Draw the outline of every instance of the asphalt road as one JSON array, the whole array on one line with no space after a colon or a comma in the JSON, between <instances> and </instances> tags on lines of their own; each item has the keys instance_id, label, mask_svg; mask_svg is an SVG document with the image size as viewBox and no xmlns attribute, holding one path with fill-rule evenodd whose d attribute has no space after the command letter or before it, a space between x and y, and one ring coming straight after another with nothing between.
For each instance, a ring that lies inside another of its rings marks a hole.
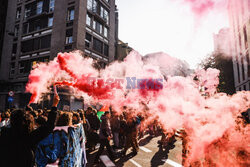
<instances>
[{"instance_id":1,"label":"asphalt road","mask_svg":"<svg viewBox=\"0 0 250 167\"><path fill-rule=\"evenodd\" d=\"M179 137L175 137L176 141L171 145L163 149L159 146L158 142L161 138L160 136L156 137L152 137L149 135L145 135L144 138L139 141L140 148L138 154L134 156L132 153L132 149L131 149L127 151L127 155L123 157L119 156L119 151L122 151L120 150L115 150L118 152L117 154L119 158L116 159L114 163L116 167L161 167L181 167L182 156L182 141ZM95 157L97 150L96 150L92 152L87 152L87 158L88 162L87 167L89 167L93 166L94 157ZM100 161L102 162L96 166L98 166L102 167L109 166L108 159L107 161L103 160L106 162ZM108 156L107 152L104 151L102 155L106 155Z\"/></svg>"}]
</instances>

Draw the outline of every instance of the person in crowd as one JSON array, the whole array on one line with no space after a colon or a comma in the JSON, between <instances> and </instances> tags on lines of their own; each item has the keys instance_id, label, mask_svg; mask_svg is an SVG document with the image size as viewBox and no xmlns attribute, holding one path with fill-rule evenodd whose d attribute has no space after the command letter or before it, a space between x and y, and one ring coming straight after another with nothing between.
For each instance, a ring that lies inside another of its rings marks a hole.
<instances>
[{"instance_id":1,"label":"person in crowd","mask_svg":"<svg viewBox=\"0 0 250 167\"><path fill-rule=\"evenodd\" d=\"M40 127L46 125L47 119L48 118L42 115L41 115L35 120L37 127Z\"/></svg>"},{"instance_id":2,"label":"person in crowd","mask_svg":"<svg viewBox=\"0 0 250 167\"><path fill-rule=\"evenodd\" d=\"M90 125L90 130L86 132L87 140L87 147L91 150L95 150L95 147L98 142L99 142L99 138L98 133L97 133L100 127L100 120L99 120L97 115L95 111L90 107L89 106L86 112L86 117Z\"/></svg>"},{"instance_id":3,"label":"person in crowd","mask_svg":"<svg viewBox=\"0 0 250 167\"><path fill-rule=\"evenodd\" d=\"M119 141L120 147L124 147L125 145L126 137L125 133L126 129L126 125L127 123L125 119L124 120L124 116L122 113L120 116L120 126L119 137Z\"/></svg>"},{"instance_id":4,"label":"person in crowd","mask_svg":"<svg viewBox=\"0 0 250 167\"><path fill-rule=\"evenodd\" d=\"M0 149L1 147L0 156L0 167L35 167L35 150L38 143L49 135L54 129L57 115L57 106L59 102L59 97L56 93L54 96L53 103L51 111L48 116L48 120L45 125L38 128L34 131L34 117L30 113L25 110L20 109L16 110L11 113L10 122L11 127L2 129L0 140Z\"/></svg>"},{"instance_id":5,"label":"person in crowd","mask_svg":"<svg viewBox=\"0 0 250 167\"><path fill-rule=\"evenodd\" d=\"M75 112L73 112L72 121L73 125L79 124L81 121L79 113Z\"/></svg>"},{"instance_id":6,"label":"person in crowd","mask_svg":"<svg viewBox=\"0 0 250 167\"><path fill-rule=\"evenodd\" d=\"M106 146L110 159L113 161L114 160L114 156L113 151L110 145L110 141L112 137L112 134L110 124L110 119L111 115L109 111L106 111L103 116L102 114L101 120L103 121L101 123L99 135L100 139L100 147L96 155L94 163L97 164L99 163L99 158L103 151Z\"/></svg>"},{"instance_id":7,"label":"person in crowd","mask_svg":"<svg viewBox=\"0 0 250 167\"><path fill-rule=\"evenodd\" d=\"M131 115L132 114L127 114L127 118L126 131L125 130L126 136L126 142L125 147L123 153L124 157L125 156L127 151L130 147L131 145L133 149L133 153L136 155L138 153L139 149L138 140L137 142L137 137L138 133L137 126L136 118Z\"/></svg>"},{"instance_id":8,"label":"person in crowd","mask_svg":"<svg viewBox=\"0 0 250 167\"><path fill-rule=\"evenodd\" d=\"M57 124L55 125L60 126L71 126L72 124L72 118L73 114L70 112L60 112L59 116L58 117Z\"/></svg>"},{"instance_id":9,"label":"person in crowd","mask_svg":"<svg viewBox=\"0 0 250 167\"><path fill-rule=\"evenodd\" d=\"M120 124L120 120L118 114L114 112L111 119L110 120L111 126L113 137L114 144L114 148L117 148L115 149L119 148L119 138Z\"/></svg>"},{"instance_id":10,"label":"person in crowd","mask_svg":"<svg viewBox=\"0 0 250 167\"><path fill-rule=\"evenodd\" d=\"M78 112L80 116L81 121L83 125L85 133L90 130L90 125L88 121L85 117L84 112L82 109L78 109Z\"/></svg>"},{"instance_id":11,"label":"person in crowd","mask_svg":"<svg viewBox=\"0 0 250 167\"><path fill-rule=\"evenodd\" d=\"M11 112L7 111L3 113L2 114L2 119L0 124L0 128L3 127L9 127L10 125L10 113Z\"/></svg>"}]
</instances>

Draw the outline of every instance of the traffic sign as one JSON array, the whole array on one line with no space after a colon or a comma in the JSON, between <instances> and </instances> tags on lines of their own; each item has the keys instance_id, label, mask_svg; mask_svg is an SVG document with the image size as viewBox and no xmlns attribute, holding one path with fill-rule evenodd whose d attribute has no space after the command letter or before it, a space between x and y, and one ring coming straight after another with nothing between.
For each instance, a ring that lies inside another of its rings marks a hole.
<instances>
[{"instance_id":1,"label":"traffic sign","mask_svg":"<svg viewBox=\"0 0 250 167\"><path fill-rule=\"evenodd\" d=\"M8 98L8 102L11 103L14 101L14 98L10 96Z\"/></svg>"},{"instance_id":2,"label":"traffic sign","mask_svg":"<svg viewBox=\"0 0 250 167\"><path fill-rule=\"evenodd\" d=\"M8 95L9 93L9 96L14 96L14 92L13 91L9 91Z\"/></svg>"}]
</instances>

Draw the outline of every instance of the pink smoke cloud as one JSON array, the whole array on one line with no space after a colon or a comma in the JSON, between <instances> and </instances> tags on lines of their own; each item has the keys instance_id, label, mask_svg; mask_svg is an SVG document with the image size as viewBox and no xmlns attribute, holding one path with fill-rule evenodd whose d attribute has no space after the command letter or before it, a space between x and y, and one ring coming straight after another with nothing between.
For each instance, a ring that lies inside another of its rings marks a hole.
<instances>
[{"instance_id":1,"label":"pink smoke cloud","mask_svg":"<svg viewBox=\"0 0 250 167\"><path fill-rule=\"evenodd\" d=\"M175 76L175 70L179 71L179 62L174 58L163 53L157 53L144 60L138 52L132 51L123 62L114 62L105 68L99 71L93 67L94 60L88 58L84 58L79 52L63 53L59 53L57 57L47 64L42 63L32 70L29 77L29 81L26 87L26 91L32 94L31 102L34 103L41 101L44 94L51 92L50 88L54 84L68 85L72 91L72 95L77 97L81 96L85 99L89 99L92 103L98 103L111 105L113 109L119 113L123 112L123 106L130 107L135 114L143 114L147 116L145 122L151 123L156 117L168 132L181 128L185 129L188 135L188 141L189 151L187 163L191 164L197 161L201 163L208 163L203 159L208 159L217 166L237 166L248 161L236 158L239 151L249 153L249 149L243 147L249 137L249 133L243 133L246 129L243 127L239 132L235 132L236 122L237 116L243 111L247 110L250 106L250 92L241 92L231 96L221 93L216 93L216 88L218 84L219 71L215 69L199 70L193 75L183 76ZM127 89L125 83L119 90L112 87L105 87L102 82L87 82L89 77L98 77L103 79L114 78L126 79L128 77L135 77L139 79L162 79L162 89L158 90L146 89ZM227 144L220 146L221 152L217 151L214 144L219 141ZM209 96L204 96L200 90L200 86L205 86ZM163 65L162 62L167 62L168 66L167 70L162 70ZM232 132L238 135L239 140L233 137ZM229 134L231 136L224 139L225 134ZM161 61L155 61L159 56ZM194 75L198 77L194 81ZM211 164L204 164L205 167ZM219 162L217 157L220 157ZM226 161L223 159L230 159Z\"/></svg>"}]
</instances>

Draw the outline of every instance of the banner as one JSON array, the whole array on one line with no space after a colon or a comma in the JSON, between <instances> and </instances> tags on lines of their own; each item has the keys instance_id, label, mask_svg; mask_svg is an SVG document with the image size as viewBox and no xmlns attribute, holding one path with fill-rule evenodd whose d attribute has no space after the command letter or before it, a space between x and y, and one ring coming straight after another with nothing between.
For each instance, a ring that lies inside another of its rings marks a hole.
<instances>
[{"instance_id":1,"label":"banner","mask_svg":"<svg viewBox=\"0 0 250 167\"><path fill-rule=\"evenodd\" d=\"M73 126L72 126L55 127L54 131L46 138L39 143L36 152L35 158L37 167L43 167L47 166L53 167L57 166L64 167L85 167L87 162L85 149L85 145L86 139L84 131L82 124L77 124L79 125Z\"/></svg>"}]
</instances>

